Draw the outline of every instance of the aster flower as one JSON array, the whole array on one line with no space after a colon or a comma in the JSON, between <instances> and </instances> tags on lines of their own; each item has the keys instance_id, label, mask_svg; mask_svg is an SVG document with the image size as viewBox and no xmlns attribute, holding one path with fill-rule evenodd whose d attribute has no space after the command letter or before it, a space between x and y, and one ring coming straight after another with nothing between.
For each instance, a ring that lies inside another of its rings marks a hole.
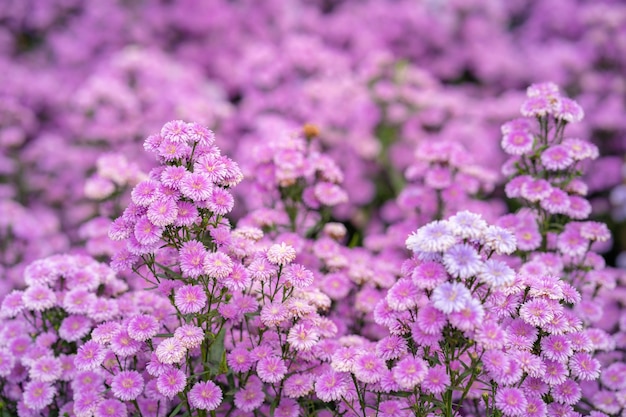
<instances>
[{"instance_id":1,"label":"aster flower","mask_svg":"<svg viewBox=\"0 0 626 417\"><path fill-rule=\"evenodd\" d=\"M122 402L118 400L110 398L112 399L106 399L97 404L93 412L94 417L128 417L128 411L126 405Z\"/></svg>"},{"instance_id":2,"label":"aster flower","mask_svg":"<svg viewBox=\"0 0 626 417\"><path fill-rule=\"evenodd\" d=\"M520 188L520 196L531 202L538 202L543 199L548 197L552 189L552 187L548 181L541 179L528 179L527 181L523 182Z\"/></svg>"},{"instance_id":3,"label":"aster flower","mask_svg":"<svg viewBox=\"0 0 626 417\"><path fill-rule=\"evenodd\" d=\"M407 356L396 363L392 370L394 379L398 384L402 388L410 391L424 380L428 371L428 363L423 360L423 359L411 356Z\"/></svg>"},{"instance_id":4,"label":"aster flower","mask_svg":"<svg viewBox=\"0 0 626 417\"><path fill-rule=\"evenodd\" d=\"M113 376L110 386L114 396L123 401L130 401L134 400L143 392L144 386L144 381L141 375L136 371L122 371Z\"/></svg>"},{"instance_id":5,"label":"aster flower","mask_svg":"<svg viewBox=\"0 0 626 417\"><path fill-rule=\"evenodd\" d=\"M589 353L582 352L576 353L569 359L569 367L573 376L580 380L587 381L591 381L597 379L600 375L601 366L599 361L591 356Z\"/></svg>"},{"instance_id":6,"label":"aster flower","mask_svg":"<svg viewBox=\"0 0 626 417\"><path fill-rule=\"evenodd\" d=\"M547 198L540 200L540 206L550 213L555 214L566 214L570 206L570 199L567 193L557 188L553 188Z\"/></svg>"},{"instance_id":7,"label":"aster flower","mask_svg":"<svg viewBox=\"0 0 626 417\"><path fill-rule=\"evenodd\" d=\"M230 273L226 278L222 280L223 285L232 291L243 291L250 286L251 282L251 278L248 276L247 271L241 264L234 264L232 269Z\"/></svg>"},{"instance_id":8,"label":"aster flower","mask_svg":"<svg viewBox=\"0 0 626 417\"><path fill-rule=\"evenodd\" d=\"M156 243L160 241L164 228L155 225L149 220L147 216L142 216L136 223L134 227L134 236L138 243L142 245L151 245ZM129 247L129 249L133 249Z\"/></svg>"},{"instance_id":9,"label":"aster flower","mask_svg":"<svg viewBox=\"0 0 626 417\"><path fill-rule=\"evenodd\" d=\"M447 281L448 279L448 275L444 266L437 262L431 261L420 263L413 271L411 277L414 283L418 288L426 290L433 290L439 285Z\"/></svg>"},{"instance_id":10,"label":"aster flower","mask_svg":"<svg viewBox=\"0 0 626 417\"><path fill-rule=\"evenodd\" d=\"M196 313L202 311L206 305L207 301L207 297L203 287L198 285L185 285L176 290L174 298L174 303L183 315L184 314Z\"/></svg>"},{"instance_id":11,"label":"aster flower","mask_svg":"<svg viewBox=\"0 0 626 417\"><path fill-rule=\"evenodd\" d=\"M483 263L478 253L473 247L466 243L462 243L453 246L446 251L443 256L443 262L447 270L453 277L457 277L462 279L466 279L476 275L483 269Z\"/></svg>"},{"instance_id":12,"label":"aster flower","mask_svg":"<svg viewBox=\"0 0 626 417\"><path fill-rule=\"evenodd\" d=\"M551 388L551 393L555 401L563 404L574 405L579 402L582 396L581 388L578 383L570 379L568 379L562 383Z\"/></svg>"},{"instance_id":13,"label":"aster flower","mask_svg":"<svg viewBox=\"0 0 626 417\"><path fill-rule=\"evenodd\" d=\"M571 155L570 150L567 146L561 145L554 145L542 152L541 157L541 163L547 170L552 171L557 171L567 169L574 161Z\"/></svg>"},{"instance_id":14,"label":"aster flower","mask_svg":"<svg viewBox=\"0 0 626 417\"><path fill-rule=\"evenodd\" d=\"M287 372L287 368L284 362L280 357L274 356L268 356L260 359L256 366L257 374L262 381L269 383L276 383L282 380Z\"/></svg>"},{"instance_id":15,"label":"aster flower","mask_svg":"<svg viewBox=\"0 0 626 417\"><path fill-rule=\"evenodd\" d=\"M105 358L107 351L102 345L92 340L86 341L86 343L79 347L76 355L74 361L77 369L82 370L94 370L100 367Z\"/></svg>"},{"instance_id":16,"label":"aster flower","mask_svg":"<svg viewBox=\"0 0 626 417\"><path fill-rule=\"evenodd\" d=\"M276 265L285 265L290 264L294 260L296 256L296 252L294 248L284 242L279 243L281 244L275 244L270 247L267 252L266 255L269 262Z\"/></svg>"},{"instance_id":17,"label":"aster flower","mask_svg":"<svg viewBox=\"0 0 626 417\"><path fill-rule=\"evenodd\" d=\"M568 373L568 370L566 365L560 362L549 360L546 359L544 362L546 369L544 374L542 378L545 382L552 386L560 384L566 381Z\"/></svg>"},{"instance_id":18,"label":"aster flower","mask_svg":"<svg viewBox=\"0 0 626 417\"><path fill-rule=\"evenodd\" d=\"M187 395L191 405L195 408L209 411L214 410L221 404L223 396L220 388L216 384L211 381L202 381L195 384L191 389Z\"/></svg>"},{"instance_id":19,"label":"aster flower","mask_svg":"<svg viewBox=\"0 0 626 417\"><path fill-rule=\"evenodd\" d=\"M515 235L506 229L496 226L488 226L484 233L483 238L487 246L498 254L510 254L514 252L516 248L516 242Z\"/></svg>"},{"instance_id":20,"label":"aster flower","mask_svg":"<svg viewBox=\"0 0 626 417\"><path fill-rule=\"evenodd\" d=\"M430 303L419 308L415 322L422 331L428 334L437 334L443 329L447 322L446 315L433 305Z\"/></svg>"},{"instance_id":21,"label":"aster flower","mask_svg":"<svg viewBox=\"0 0 626 417\"><path fill-rule=\"evenodd\" d=\"M58 332L60 338L69 342L75 342L87 335L92 329L92 320L85 316L81 315L71 315L62 320Z\"/></svg>"},{"instance_id":22,"label":"aster flower","mask_svg":"<svg viewBox=\"0 0 626 417\"><path fill-rule=\"evenodd\" d=\"M251 378L247 383L245 387L237 392L234 397L235 406L240 410L246 412L250 412L260 407L263 403L265 399L265 395L262 384L258 379Z\"/></svg>"},{"instance_id":23,"label":"aster flower","mask_svg":"<svg viewBox=\"0 0 626 417\"><path fill-rule=\"evenodd\" d=\"M147 212L147 216L151 223L159 227L164 227L174 223L178 215L178 207L176 201L172 198L161 198L150 204Z\"/></svg>"},{"instance_id":24,"label":"aster flower","mask_svg":"<svg viewBox=\"0 0 626 417\"><path fill-rule=\"evenodd\" d=\"M234 266L233 262L227 254L220 252L216 252L207 254L205 258L204 269L204 273L212 277L219 278L226 278L232 271Z\"/></svg>"},{"instance_id":25,"label":"aster flower","mask_svg":"<svg viewBox=\"0 0 626 417\"><path fill-rule=\"evenodd\" d=\"M555 109L554 115L556 119L561 119L567 122L572 123L578 122L582 120L584 116L584 112L581 106L575 101L571 99L566 97L561 97Z\"/></svg>"},{"instance_id":26,"label":"aster flower","mask_svg":"<svg viewBox=\"0 0 626 417\"><path fill-rule=\"evenodd\" d=\"M453 312L457 312L462 310L466 303L471 297L471 293L463 284L455 282L451 283L447 282L438 286L433 292L431 296L431 301L434 307L447 314Z\"/></svg>"},{"instance_id":27,"label":"aster flower","mask_svg":"<svg viewBox=\"0 0 626 417\"><path fill-rule=\"evenodd\" d=\"M184 178L180 182L180 190L184 196L189 198L194 201L203 201L209 199L211 195L214 186L210 179L205 175L200 173L187 173Z\"/></svg>"},{"instance_id":28,"label":"aster flower","mask_svg":"<svg viewBox=\"0 0 626 417\"><path fill-rule=\"evenodd\" d=\"M38 411L43 409L52 403L57 391L54 386L47 382L39 381L31 381L25 384L23 395L23 399L24 403L29 409Z\"/></svg>"},{"instance_id":29,"label":"aster flower","mask_svg":"<svg viewBox=\"0 0 626 417\"><path fill-rule=\"evenodd\" d=\"M305 288L309 286L313 283L314 279L313 273L302 265L298 264L292 264L285 268L284 276L287 281L291 283L294 287L299 288Z\"/></svg>"},{"instance_id":30,"label":"aster flower","mask_svg":"<svg viewBox=\"0 0 626 417\"><path fill-rule=\"evenodd\" d=\"M34 381L51 382L50 383L60 379L62 373L62 369L60 360L51 355L46 355L34 361L29 370L30 379Z\"/></svg>"},{"instance_id":31,"label":"aster flower","mask_svg":"<svg viewBox=\"0 0 626 417\"><path fill-rule=\"evenodd\" d=\"M457 312L450 313L448 317L451 325L462 331L470 331L475 329L480 326L485 315L485 311L480 301L474 298L469 298L462 309Z\"/></svg>"},{"instance_id":32,"label":"aster flower","mask_svg":"<svg viewBox=\"0 0 626 417\"><path fill-rule=\"evenodd\" d=\"M289 331L287 340L294 349L298 351L309 351L319 340L319 332L308 322L301 322L294 325Z\"/></svg>"},{"instance_id":33,"label":"aster flower","mask_svg":"<svg viewBox=\"0 0 626 417\"><path fill-rule=\"evenodd\" d=\"M174 334L174 338L178 340L184 348L189 349L193 349L199 347L204 339L205 335L204 330L197 326L189 324L185 324L175 330Z\"/></svg>"},{"instance_id":34,"label":"aster flower","mask_svg":"<svg viewBox=\"0 0 626 417\"><path fill-rule=\"evenodd\" d=\"M35 311L42 311L54 307L58 301L56 295L49 287L42 285L32 285L25 290L22 296L22 301L25 308Z\"/></svg>"},{"instance_id":35,"label":"aster flower","mask_svg":"<svg viewBox=\"0 0 626 417\"><path fill-rule=\"evenodd\" d=\"M160 343L157 347L155 351L157 357L160 362L164 364L172 364L179 363L185 358L186 350L185 348L179 340L175 338L167 338Z\"/></svg>"},{"instance_id":36,"label":"aster flower","mask_svg":"<svg viewBox=\"0 0 626 417\"><path fill-rule=\"evenodd\" d=\"M155 336L158 332L160 328L160 324L153 316L147 315L139 315L134 317L129 321L127 330L130 337L135 340L140 341L145 341Z\"/></svg>"},{"instance_id":37,"label":"aster flower","mask_svg":"<svg viewBox=\"0 0 626 417\"><path fill-rule=\"evenodd\" d=\"M447 250L455 244L457 240L453 233L447 221L434 221L422 227L406 239L406 247L413 252L443 252Z\"/></svg>"},{"instance_id":38,"label":"aster flower","mask_svg":"<svg viewBox=\"0 0 626 417\"><path fill-rule=\"evenodd\" d=\"M421 389L428 393L433 394L440 394L447 390L450 384L450 378L446 370L445 366L441 365L436 365L428 369L423 381L421 383Z\"/></svg>"},{"instance_id":39,"label":"aster flower","mask_svg":"<svg viewBox=\"0 0 626 417\"><path fill-rule=\"evenodd\" d=\"M321 400L326 402L337 401L347 394L350 386L352 383L348 374L331 371L323 374L318 377L315 383L315 392L317 397Z\"/></svg>"},{"instance_id":40,"label":"aster flower","mask_svg":"<svg viewBox=\"0 0 626 417\"><path fill-rule=\"evenodd\" d=\"M397 311L405 311L415 307L419 296L421 293L415 284L410 279L400 279L389 289L386 295L387 302L391 308Z\"/></svg>"},{"instance_id":41,"label":"aster flower","mask_svg":"<svg viewBox=\"0 0 626 417\"><path fill-rule=\"evenodd\" d=\"M384 360L388 360L397 359L404 355L408 350L408 345L405 339L397 335L391 335L385 337L376 343L376 355Z\"/></svg>"},{"instance_id":42,"label":"aster flower","mask_svg":"<svg viewBox=\"0 0 626 417\"><path fill-rule=\"evenodd\" d=\"M196 278L204 273L205 257L207 256L207 252L204 246L201 242L195 240L191 240L184 243L179 251L179 261L182 273L186 276L192 278Z\"/></svg>"},{"instance_id":43,"label":"aster flower","mask_svg":"<svg viewBox=\"0 0 626 417\"><path fill-rule=\"evenodd\" d=\"M512 130L504 133L501 143L503 150L510 155L521 155L528 154L532 150L534 143L534 137L528 130Z\"/></svg>"},{"instance_id":44,"label":"aster flower","mask_svg":"<svg viewBox=\"0 0 626 417\"><path fill-rule=\"evenodd\" d=\"M135 355L144 345L143 343L138 341L131 338L126 330L120 330L111 338L110 345L110 349L117 355L121 357L129 357Z\"/></svg>"},{"instance_id":45,"label":"aster flower","mask_svg":"<svg viewBox=\"0 0 626 417\"><path fill-rule=\"evenodd\" d=\"M187 382L187 378L185 373L178 369L174 368L170 368L160 375L157 379L157 389L159 393L166 397L171 399L184 390Z\"/></svg>"},{"instance_id":46,"label":"aster flower","mask_svg":"<svg viewBox=\"0 0 626 417\"><path fill-rule=\"evenodd\" d=\"M252 367L254 361L251 357L250 353L245 347L237 346L230 351L227 355L227 361L228 365L233 371L242 373L243 372L248 372Z\"/></svg>"},{"instance_id":47,"label":"aster flower","mask_svg":"<svg viewBox=\"0 0 626 417\"><path fill-rule=\"evenodd\" d=\"M151 180L144 180L135 186L131 192L131 198L133 202L138 206L147 207L156 200L159 196L159 183L155 181Z\"/></svg>"},{"instance_id":48,"label":"aster flower","mask_svg":"<svg viewBox=\"0 0 626 417\"><path fill-rule=\"evenodd\" d=\"M496 393L496 407L502 411L505 416L513 417L518 416L523 416L526 410L528 404L525 396L522 390L515 388L500 388Z\"/></svg>"}]
</instances>

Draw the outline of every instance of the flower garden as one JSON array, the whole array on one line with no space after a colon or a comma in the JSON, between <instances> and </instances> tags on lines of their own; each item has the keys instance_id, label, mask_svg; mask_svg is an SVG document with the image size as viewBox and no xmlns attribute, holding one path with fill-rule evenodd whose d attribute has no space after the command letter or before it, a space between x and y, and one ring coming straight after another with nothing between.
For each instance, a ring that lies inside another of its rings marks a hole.
<instances>
[{"instance_id":1,"label":"flower garden","mask_svg":"<svg viewBox=\"0 0 626 417\"><path fill-rule=\"evenodd\" d=\"M412 417L626 417L626 4L616 0L293 0L140 0L7 0L0 4L0 347L0 417Z\"/></svg>"}]
</instances>

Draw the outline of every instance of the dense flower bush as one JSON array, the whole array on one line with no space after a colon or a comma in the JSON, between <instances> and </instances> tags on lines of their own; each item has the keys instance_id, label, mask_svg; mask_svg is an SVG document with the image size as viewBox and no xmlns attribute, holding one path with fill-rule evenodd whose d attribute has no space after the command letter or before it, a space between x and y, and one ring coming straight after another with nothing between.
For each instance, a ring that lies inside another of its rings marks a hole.
<instances>
[{"instance_id":1,"label":"dense flower bush","mask_svg":"<svg viewBox=\"0 0 626 417\"><path fill-rule=\"evenodd\" d=\"M8 1L0 5L0 68L7 78L0 91L0 416L151 416L558 417L626 415L626 289L624 227L626 202L624 180L626 7L618 1L355 1L351 0L156 2L57 0Z\"/></svg>"}]
</instances>

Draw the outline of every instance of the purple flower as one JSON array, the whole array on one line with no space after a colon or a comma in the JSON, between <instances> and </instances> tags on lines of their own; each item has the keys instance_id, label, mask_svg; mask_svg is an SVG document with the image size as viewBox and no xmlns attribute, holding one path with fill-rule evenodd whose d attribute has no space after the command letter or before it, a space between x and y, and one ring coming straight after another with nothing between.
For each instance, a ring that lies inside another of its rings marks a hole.
<instances>
[{"instance_id":1,"label":"purple flower","mask_svg":"<svg viewBox=\"0 0 626 417\"><path fill-rule=\"evenodd\" d=\"M294 260L296 256L296 252L294 248L290 245L286 244L284 241L279 244L275 244L271 246L268 250L266 254L268 261L273 264L282 266L290 264Z\"/></svg>"},{"instance_id":2,"label":"purple flower","mask_svg":"<svg viewBox=\"0 0 626 417\"><path fill-rule=\"evenodd\" d=\"M144 381L141 375L136 371L122 371L115 375L112 380L110 385L114 396L123 401L130 401L134 400L143 392L144 386Z\"/></svg>"},{"instance_id":3,"label":"purple flower","mask_svg":"<svg viewBox=\"0 0 626 417\"><path fill-rule=\"evenodd\" d=\"M115 399L106 399L100 402L96 407L94 413L94 417L124 417L128 416L128 411L126 405L120 401Z\"/></svg>"},{"instance_id":4,"label":"purple flower","mask_svg":"<svg viewBox=\"0 0 626 417\"><path fill-rule=\"evenodd\" d=\"M463 284L456 282L445 282L437 287L433 292L431 296L431 301L434 307L447 314L453 312L457 312L462 310L466 303L471 297L471 293Z\"/></svg>"},{"instance_id":5,"label":"purple flower","mask_svg":"<svg viewBox=\"0 0 626 417\"><path fill-rule=\"evenodd\" d=\"M287 368L284 362L280 357L274 356L269 356L261 359L257 364L257 373L260 379L265 382L272 383L276 383L282 380L287 372Z\"/></svg>"},{"instance_id":6,"label":"purple flower","mask_svg":"<svg viewBox=\"0 0 626 417\"><path fill-rule=\"evenodd\" d=\"M502 411L505 416L515 417L524 415L527 407L527 402L526 397L521 389L513 388L503 388L498 389L496 393L496 407Z\"/></svg>"},{"instance_id":7,"label":"purple flower","mask_svg":"<svg viewBox=\"0 0 626 417\"><path fill-rule=\"evenodd\" d=\"M204 331L199 327L190 324L186 324L176 329L174 333L174 338L180 342L184 348L189 349L193 349L200 346L204 339L205 335Z\"/></svg>"},{"instance_id":8,"label":"purple flower","mask_svg":"<svg viewBox=\"0 0 626 417\"><path fill-rule=\"evenodd\" d=\"M534 142L534 138L532 134L525 130L513 130L504 134L501 143L503 150L510 155L521 155L528 154L532 150Z\"/></svg>"},{"instance_id":9,"label":"purple flower","mask_svg":"<svg viewBox=\"0 0 626 417\"><path fill-rule=\"evenodd\" d=\"M43 409L51 404L56 394L56 388L49 383L41 381L30 381L25 385L23 395L23 401L27 408L38 411Z\"/></svg>"},{"instance_id":10,"label":"purple flower","mask_svg":"<svg viewBox=\"0 0 626 417\"><path fill-rule=\"evenodd\" d=\"M162 341L158 346L155 351L157 357L160 362L164 364L171 364L180 363L184 358L187 350L178 339L174 338L169 338Z\"/></svg>"},{"instance_id":11,"label":"purple flower","mask_svg":"<svg viewBox=\"0 0 626 417\"><path fill-rule=\"evenodd\" d=\"M220 388L216 384L211 381L197 382L191 389L188 394L188 398L192 406L198 409L210 411L216 409L221 404L223 396Z\"/></svg>"},{"instance_id":12,"label":"purple flower","mask_svg":"<svg viewBox=\"0 0 626 417\"><path fill-rule=\"evenodd\" d=\"M60 338L70 342L74 342L79 340L88 334L92 329L92 320L82 315L70 315L63 320L58 330Z\"/></svg>"},{"instance_id":13,"label":"purple flower","mask_svg":"<svg viewBox=\"0 0 626 417\"><path fill-rule=\"evenodd\" d=\"M80 370L94 370L100 367L105 358L107 351L103 346L93 340L89 340L84 345L80 346L74 360L76 368Z\"/></svg>"},{"instance_id":14,"label":"purple flower","mask_svg":"<svg viewBox=\"0 0 626 417\"><path fill-rule=\"evenodd\" d=\"M186 285L177 289L175 294L174 301L176 307L180 310L182 314L187 314L200 312L206 305L207 301L207 297L203 287L196 285Z\"/></svg>"},{"instance_id":15,"label":"purple flower","mask_svg":"<svg viewBox=\"0 0 626 417\"><path fill-rule=\"evenodd\" d=\"M328 402L341 400L341 398L347 394L350 386L352 383L348 374L331 371L323 374L318 377L315 383L315 392L318 398L323 401Z\"/></svg>"},{"instance_id":16,"label":"purple flower","mask_svg":"<svg viewBox=\"0 0 626 417\"><path fill-rule=\"evenodd\" d=\"M152 316L147 315L143 315L135 316L128 322L128 329L127 327L128 335L133 339L142 342L147 340L155 336L158 332L160 328L160 323Z\"/></svg>"},{"instance_id":17,"label":"purple flower","mask_svg":"<svg viewBox=\"0 0 626 417\"><path fill-rule=\"evenodd\" d=\"M171 399L179 393L183 391L185 387L187 382L187 378L184 372L178 369L174 368L170 368L160 375L157 379L157 389L160 393L166 397Z\"/></svg>"},{"instance_id":18,"label":"purple flower","mask_svg":"<svg viewBox=\"0 0 626 417\"><path fill-rule=\"evenodd\" d=\"M256 378L250 378L243 389L241 389L235 394L234 401L236 408L245 412L250 412L260 407L263 403L265 399L265 394L263 391L263 384Z\"/></svg>"},{"instance_id":19,"label":"purple flower","mask_svg":"<svg viewBox=\"0 0 626 417\"><path fill-rule=\"evenodd\" d=\"M42 285L32 285L25 290L22 297L23 303L25 308L36 311L42 311L53 307L56 305L57 299L56 295L49 287Z\"/></svg>"},{"instance_id":20,"label":"purple flower","mask_svg":"<svg viewBox=\"0 0 626 417\"><path fill-rule=\"evenodd\" d=\"M184 178L180 182L180 190L184 196L185 196L196 202L207 200L211 195L214 186L210 180L206 175L199 173L187 173Z\"/></svg>"},{"instance_id":21,"label":"purple flower","mask_svg":"<svg viewBox=\"0 0 626 417\"><path fill-rule=\"evenodd\" d=\"M396 363L392 370L394 379L398 384L402 388L410 391L423 381L427 374L429 366L427 362L420 358L414 357L409 355Z\"/></svg>"},{"instance_id":22,"label":"purple flower","mask_svg":"<svg viewBox=\"0 0 626 417\"><path fill-rule=\"evenodd\" d=\"M445 366L441 365L436 365L429 368L424 379L421 383L421 389L428 393L433 394L440 394L446 390L450 384L450 378L446 370Z\"/></svg>"}]
</instances>

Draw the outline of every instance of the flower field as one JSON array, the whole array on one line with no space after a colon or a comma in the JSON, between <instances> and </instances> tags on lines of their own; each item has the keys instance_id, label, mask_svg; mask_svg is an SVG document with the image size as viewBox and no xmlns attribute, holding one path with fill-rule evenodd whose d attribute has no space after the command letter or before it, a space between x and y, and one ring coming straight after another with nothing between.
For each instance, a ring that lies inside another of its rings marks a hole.
<instances>
[{"instance_id":1,"label":"flower field","mask_svg":"<svg viewBox=\"0 0 626 417\"><path fill-rule=\"evenodd\" d=\"M414 417L626 417L626 4L617 0L178 0L4 0L0 10L0 417Z\"/></svg>"}]
</instances>

